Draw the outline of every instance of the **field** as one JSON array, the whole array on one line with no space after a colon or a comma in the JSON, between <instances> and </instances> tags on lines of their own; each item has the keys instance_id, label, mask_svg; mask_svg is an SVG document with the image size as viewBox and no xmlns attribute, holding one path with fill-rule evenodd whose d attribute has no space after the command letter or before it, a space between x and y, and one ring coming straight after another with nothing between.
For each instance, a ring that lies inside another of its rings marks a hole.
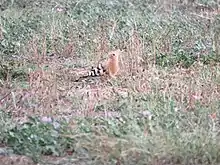
<instances>
[{"instance_id":1,"label":"field","mask_svg":"<svg viewBox=\"0 0 220 165\"><path fill-rule=\"evenodd\" d=\"M2 0L0 4L0 158L0 164L46 164L83 165L88 164L145 165L197 165L220 164L220 69L220 13L218 1L212 0L138 0L134 1L128 0L85 0L81 1L71 0ZM108 52L116 49L124 50L120 57L120 71L115 79L101 78L90 78L75 82L80 73L97 64L99 60L106 57Z\"/></svg>"}]
</instances>

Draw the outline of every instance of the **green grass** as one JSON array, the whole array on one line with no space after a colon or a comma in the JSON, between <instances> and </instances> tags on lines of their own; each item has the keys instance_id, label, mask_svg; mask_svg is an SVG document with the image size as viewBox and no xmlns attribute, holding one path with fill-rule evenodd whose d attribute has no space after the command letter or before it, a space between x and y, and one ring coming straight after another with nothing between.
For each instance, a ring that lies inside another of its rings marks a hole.
<instances>
[{"instance_id":1,"label":"green grass","mask_svg":"<svg viewBox=\"0 0 220 165\"><path fill-rule=\"evenodd\" d=\"M105 2L101 0L83 1L62 0L50 1L41 0L33 1L14 0L0 2L0 119L0 146L16 155L25 155L31 158L35 163L46 164L60 164L150 164L154 165L205 164L219 164L220 149L219 142L219 119L220 93L219 86L220 82L219 59L219 17L217 10L218 4L214 1L197 1L189 3L181 3L177 1L171 4L168 0L163 2L138 0L134 1L113 0ZM74 82L79 73L92 65L96 64L109 51L118 48L125 50L120 56L121 71L115 80L90 79L90 81ZM64 11L59 11L60 7Z\"/></svg>"}]
</instances>

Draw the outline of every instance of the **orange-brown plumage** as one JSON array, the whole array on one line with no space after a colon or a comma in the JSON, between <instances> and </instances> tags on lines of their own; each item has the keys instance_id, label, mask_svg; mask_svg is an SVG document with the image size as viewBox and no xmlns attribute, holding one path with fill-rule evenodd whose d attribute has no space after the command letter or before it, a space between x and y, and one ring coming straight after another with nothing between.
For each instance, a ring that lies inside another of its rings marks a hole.
<instances>
[{"instance_id":1,"label":"orange-brown plumage","mask_svg":"<svg viewBox=\"0 0 220 165\"><path fill-rule=\"evenodd\" d=\"M109 53L109 58L107 64L107 69L109 76L114 77L116 76L120 68L119 65L119 59L118 59L120 52L120 50L115 50L117 51L113 51Z\"/></svg>"}]
</instances>

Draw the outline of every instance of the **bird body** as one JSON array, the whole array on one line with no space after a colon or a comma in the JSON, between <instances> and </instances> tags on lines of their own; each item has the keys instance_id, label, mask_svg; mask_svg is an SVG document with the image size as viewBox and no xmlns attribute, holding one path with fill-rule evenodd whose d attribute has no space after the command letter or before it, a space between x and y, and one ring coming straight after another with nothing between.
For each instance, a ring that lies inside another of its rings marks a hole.
<instances>
[{"instance_id":1,"label":"bird body","mask_svg":"<svg viewBox=\"0 0 220 165\"><path fill-rule=\"evenodd\" d=\"M118 57L121 52L120 50L114 50L116 51L112 51L108 53L109 57L107 61L101 62L100 61L97 67L92 67L91 70L88 71L86 75L80 77L78 80L82 78L95 77L97 77L102 76L107 74L108 75L113 78L114 77L116 76L120 68L119 65L119 59Z\"/></svg>"},{"instance_id":2,"label":"bird body","mask_svg":"<svg viewBox=\"0 0 220 165\"><path fill-rule=\"evenodd\" d=\"M120 68L119 67L119 58L120 50L115 50L117 51L113 51L109 53L109 57L110 56L107 63L107 68L109 76L112 77L116 76Z\"/></svg>"}]
</instances>

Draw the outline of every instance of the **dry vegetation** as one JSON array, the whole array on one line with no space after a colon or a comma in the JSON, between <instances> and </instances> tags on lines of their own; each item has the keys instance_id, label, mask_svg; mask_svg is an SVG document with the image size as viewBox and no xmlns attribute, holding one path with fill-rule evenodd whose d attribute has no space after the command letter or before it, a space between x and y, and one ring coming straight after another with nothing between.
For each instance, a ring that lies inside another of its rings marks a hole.
<instances>
[{"instance_id":1,"label":"dry vegetation","mask_svg":"<svg viewBox=\"0 0 220 165\"><path fill-rule=\"evenodd\" d=\"M220 76L219 57L219 16L218 3L214 1L142 1L131 1L113 0L105 3L100 0L90 1L44 1L18 1L1 1L0 26L0 125L1 155L0 160L6 164L18 163L29 164L33 163L48 164L146 164L158 165L170 164L219 164L220 149L219 138ZM78 82L74 82L80 74L106 56L107 52L117 48L125 50L120 57L121 69L117 79L95 78L88 79ZM19 155L25 155L32 158L33 162L27 158Z\"/></svg>"}]
</instances>

